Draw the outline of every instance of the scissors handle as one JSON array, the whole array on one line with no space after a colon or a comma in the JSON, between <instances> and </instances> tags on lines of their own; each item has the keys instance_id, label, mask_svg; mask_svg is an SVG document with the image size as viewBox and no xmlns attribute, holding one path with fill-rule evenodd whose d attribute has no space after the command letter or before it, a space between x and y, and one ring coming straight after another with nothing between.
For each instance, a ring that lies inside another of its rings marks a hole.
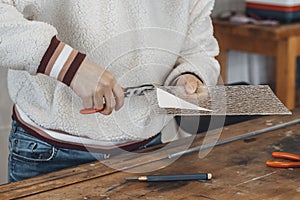
<instances>
[{"instance_id":1,"label":"scissors handle","mask_svg":"<svg viewBox=\"0 0 300 200\"><path fill-rule=\"evenodd\" d=\"M272 161L268 161L267 160L266 165L270 167L283 168L293 168L300 167L300 162L288 162Z\"/></svg>"},{"instance_id":2,"label":"scissors handle","mask_svg":"<svg viewBox=\"0 0 300 200\"><path fill-rule=\"evenodd\" d=\"M149 91L155 89L155 85L153 84L143 84L145 85L141 85L132 87L123 88L122 86L123 94L124 92L124 97L129 97L134 95L138 96L142 95L147 91ZM84 109L79 112L82 114L91 114L98 113L104 110L105 108L105 104L104 102L103 109L99 110L94 108Z\"/></svg>"},{"instance_id":3,"label":"scissors handle","mask_svg":"<svg viewBox=\"0 0 300 200\"><path fill-rule=\"evenodd\" d=\"M104 104L104 108L100 110L98 109L90 108L88 109L84 109L80 110L80 113L83 114L92 114L100 112L104 110L105 106Z\"/></svg>"},{"instance_id":4,"label":"scissors handle","mask_svg":"<svg viewBox=\"0 0 300 200\"><path fill-rule=\"evenodd\" d=\"M274 158L288 159L289 160L300 161L300 157L299 155L283 152L273 152L272 155Z\"/></svg>"},{"instance_id":5,"label":"scissors handle","mask_svg":"<svg viewBox=\"0 0 300 200\"><path fill-rule=\"evenodd\" d=\"M103 109L98 109L92 108L84 109L80 110L80 114L91 114L98 113L104 110L105 108L105 102L103 105ZM123 92L125 93L126 92L126 88L122 88Z\"/></svg>"}]
</instances>

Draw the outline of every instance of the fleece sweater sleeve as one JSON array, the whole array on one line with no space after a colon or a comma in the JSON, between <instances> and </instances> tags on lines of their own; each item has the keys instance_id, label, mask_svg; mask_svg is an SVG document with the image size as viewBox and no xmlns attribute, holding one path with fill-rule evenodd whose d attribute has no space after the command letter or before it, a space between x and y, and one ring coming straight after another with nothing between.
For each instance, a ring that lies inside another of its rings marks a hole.
<instances>
[{"instance_id":1,"label":"fleece sweater sleeve","mask_svg":"<svg viewBox=\"0 0 300 200\"><path fill-rule=\"evenodd\" d=\"M74 76L85 57L86 56L60 41L56 38L57 30L52 26L44 22L32 21L25 19L19 9L17 9L14 2L9 0L0 0L0 67L16 70L24 70L33 75L40 73L50 76L70 86L70 84Z\"/></svg>"},{"instance_id":2,"label":"fleece sweater sleeve","mask_svg":"<svg viewBox=\"0 0 300 200\"><path fill-rule=\"evenodd\" d=\"M175 66L168 76L165 82L166 86L172 84L179 76L183 74L190 73L195 75L205 83L203 84L210 86L216 85L220 71L220 67L214 56L218 56L219 50L218 44L213 35L213 29L211 17L210 18L211 11L214 5L214 0L191 0L192 4L190 12L190 16L189 27L185 43L180 53L180 57L179 57Z\"/></svg>"}]
</instances>

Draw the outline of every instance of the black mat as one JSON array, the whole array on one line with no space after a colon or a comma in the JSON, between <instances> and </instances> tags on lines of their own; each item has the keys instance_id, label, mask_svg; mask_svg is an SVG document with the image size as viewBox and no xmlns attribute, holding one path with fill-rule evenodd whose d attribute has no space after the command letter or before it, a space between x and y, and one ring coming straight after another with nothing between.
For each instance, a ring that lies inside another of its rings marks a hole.
<instances>
[{"instance_id":1,"label":"black mat","mask_svg":"<svg viewBox=\"0 0 300 200\"><path fill-rule=\"evenodd\" d=\"M263 116L258 116L254 115L252 116L213 116L215 117L207 116L203 116L199 117L193 116L179 117L175 117L176 120L180 127L187 132L194 134L208 131L209 128L211 130L225 126L242 122L249 120L255 119ZM225 121L224 118L224 117L225 117Z\"/></svg>"},{"instance_id":2,"label":"black mat","mask_svg":"<svg viewBox=\"0 0 300 200\"><path fill-rule=\"evenodd\" d=\"M250 116L245 116L200 116L202 117L197 116L193 116L175 117L176 121L180 126L183 130L192 134L204 132L208 131L208 129L212 130L218 128L242 122L249 120L255 119L263 116L261 115L254 115ZM227 84L230 85L249 85L248 83L242 82L231 84Z\"/></svg>"}]
</instances>

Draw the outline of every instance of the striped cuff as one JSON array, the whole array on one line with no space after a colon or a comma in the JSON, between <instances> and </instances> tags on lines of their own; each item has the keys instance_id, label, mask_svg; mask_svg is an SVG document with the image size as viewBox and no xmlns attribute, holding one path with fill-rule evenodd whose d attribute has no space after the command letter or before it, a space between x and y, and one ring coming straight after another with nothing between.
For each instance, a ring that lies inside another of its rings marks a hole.
<instances>
[{"instance_id":1,"label":"striped cuff","mask_svg":"<svg viewBox=\"0 0 300 200\"><path fill-rule=\"evenodd\" d=\"M86 55L79 52L75 50L71 47L68 45L64 43L59 41L56 37L53 37L49 46L38 68L37 73L41 73L52 77L64 83L69 86L70 86L71 83L75 75L81 64L85 58Z\"/></svg>"}]
</instances>

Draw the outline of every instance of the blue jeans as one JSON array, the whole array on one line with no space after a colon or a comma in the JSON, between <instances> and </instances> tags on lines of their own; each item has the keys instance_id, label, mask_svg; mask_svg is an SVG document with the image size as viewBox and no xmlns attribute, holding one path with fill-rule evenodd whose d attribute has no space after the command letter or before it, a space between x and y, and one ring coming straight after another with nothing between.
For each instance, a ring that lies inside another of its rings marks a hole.
<instances>
[{"instance_id":1,"label":"blue jeans","mask_svg":"<svg viewBox=\"0 0 300 200\"><path fill-rule=\"evenodd\" d=\"M100 153L92 153L85 151L76 150L57 147L36 138L27 133L16 121L13 121L12 126L11 133L9 139L9 146L10 152L8 160L8 181L11 182L17 181L62 169L71 167L86 163L92 162L98 160L102 160L107 158L111 155ZM161 143L160 137L157 137L146 145L140 148L145 148L153 145Z\"/></svg>"}]
</instances>

